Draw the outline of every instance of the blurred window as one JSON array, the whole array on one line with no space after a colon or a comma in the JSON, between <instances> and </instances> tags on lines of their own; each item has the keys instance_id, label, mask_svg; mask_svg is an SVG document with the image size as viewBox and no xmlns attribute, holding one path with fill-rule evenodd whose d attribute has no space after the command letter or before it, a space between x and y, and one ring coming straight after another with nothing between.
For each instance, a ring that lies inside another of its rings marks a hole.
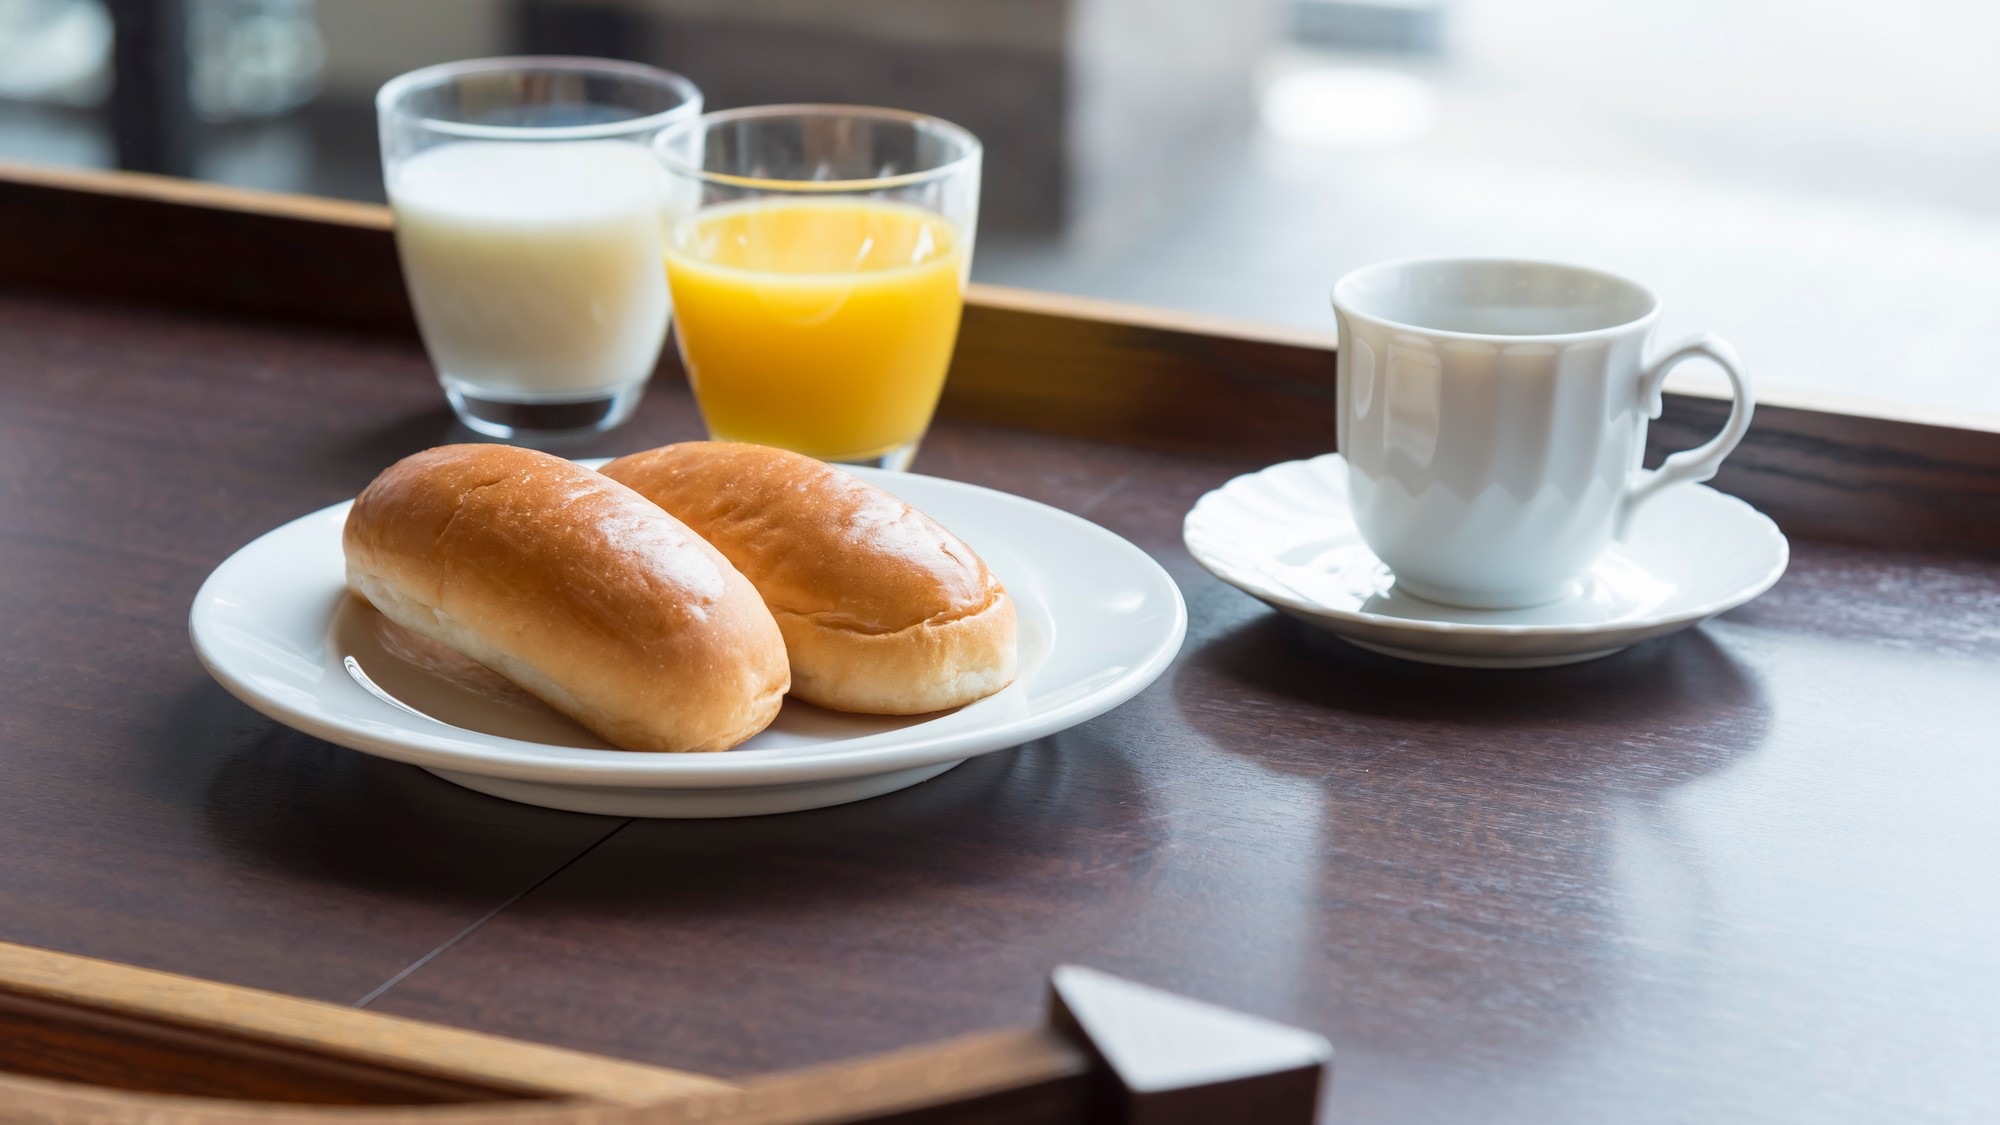
<instances>
[{"instance_id":1,"label":"blurred window","mask_svg":"<svg viewBox=\"0 0 2000 1125\"><path fill-rule=\"evenodd\" d=\"M984 280L1329 329L1325 293L1337 275L1376 259L1424 254L1492 253L1573 260L1627 274L1657 289L1667 304L1662 336L1705 328L1735 341L1760 383L2000 417L2000 382L1986 376L1984 346L2000 311L2000 10L1995 0L1034 0L992 5L909 0L226 0L0 0L0 156L109 167L123 157L245 186L381 199L371 95L384 78L431 61L543 49L618 54L687 72L718 106L790 99L891 103L959 118L989 140L977 277ZM148 65L146 35L184 41L186 67ZM134 144L133 130L171 133L170 144Z\"/></svg>"}]
</instances>

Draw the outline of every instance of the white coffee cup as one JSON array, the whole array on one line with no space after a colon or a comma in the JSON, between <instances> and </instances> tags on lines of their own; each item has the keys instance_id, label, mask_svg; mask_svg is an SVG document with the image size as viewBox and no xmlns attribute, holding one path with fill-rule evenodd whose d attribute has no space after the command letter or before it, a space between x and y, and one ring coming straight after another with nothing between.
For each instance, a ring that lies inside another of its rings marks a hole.
<instances>
[{"instance_id":1,"label":"white coffee cup","mask_svg":"<svg viewBox=\"0 0 2000 1125\"><path fill-rule=\"evenodd\" d=\"M1659 299L1640 284L1583 267L1507 259L1415 259L1371 265L1339 279L1331 294L1338 321L1338 447L1349 468L1351 506L1364 542L1393 572L1397 587L1428 600L1471 608L1514 608L1548 603L1569 595L1640 505L1667 487L1709 479L1746 432L1755 406L1750 383L1731 346L1705 334L1648 357L1647 344L1658 317ZM1726 372L1735 394L1731 415L1719 435L1696 449L1676 453L1654 472L1641 469L1647 422L1661 413L1661 386L1672 367L1697 355L1711 359Z\"/></svg>"}]
</instances>

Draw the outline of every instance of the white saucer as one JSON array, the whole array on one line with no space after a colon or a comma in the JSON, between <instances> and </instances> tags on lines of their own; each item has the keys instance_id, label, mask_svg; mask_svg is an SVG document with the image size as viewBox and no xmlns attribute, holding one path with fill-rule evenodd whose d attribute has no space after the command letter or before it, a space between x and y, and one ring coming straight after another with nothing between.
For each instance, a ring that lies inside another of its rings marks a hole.
<instances>
[{"instance_id":1,"label":"white saucer","mask_svg":"<svg viewBox=\"0 0 2000 1125\"><path fill-rule=\"evenodd\" d=\"M1284 463L1235 479L1198 500L1184 522L1184 541L1195 558L1214 575L1288 614L1366 649L1415 661L1464 667L1525 668L1587 661L1693 625L1756 597L1777 581L1788 563L1789 543L1771 520L1736 498L1699 485L1671 488L1639 509L1627 539L1612 546L1570 596L1548 605L1516 610L1474 610L1439 605L1396 590L1393 575L1362 543L1347 501L1347 470L1338 453Z\"/></svg>"},{"instance_id":2,"label":"white saucer","mask_svg":"<svg viewBox=\"0 0 2000 1125\"><path fill-rule=\"evenodd\" d=\"M955 531L985 559L1015 599L1020 623L1018 680L1004 692L953 711L917 717L847 716L788 700L774 726L730 752L686 755L630 753L614 749L479 666L402 632L346 593L340 535L349 504L338 504L274 529L229 557L203 584L191 612L190 635L200 659L220 683L251 707L298 730L356 750L418 765L456 784L515 801L568 810L626 816L723 817L794 811L864 799L922 782L971 757L1042 737L1107 712L1152 683L1178 653L1186 628L1186 609L1175 583L1146 553L1107 530L1046 505L976 486L916 475L857 469L857 475L901 496Z\"/></svg>"}]
</instances>

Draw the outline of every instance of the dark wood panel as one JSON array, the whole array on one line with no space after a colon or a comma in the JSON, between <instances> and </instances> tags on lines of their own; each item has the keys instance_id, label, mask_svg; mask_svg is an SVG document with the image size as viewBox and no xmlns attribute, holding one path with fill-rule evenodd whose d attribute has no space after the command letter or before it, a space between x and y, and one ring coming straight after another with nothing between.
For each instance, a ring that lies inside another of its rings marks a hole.
<instances>
[{"instance_id":1,"label":"dark wood panel","mask_svg":"<svg viewBox=\"0 0 2000 1125\"><path fill-rule=\"evenodd\" d=\"M415 327L383 207L271 195L148 175L93 173L20 166L0 166L0 242L9 252L0 258L0 288L148 302L250 317L414 335Z\"/></svg>"},{"instance_id":2,"label":"dark wood panel","mask_svg":"<svg viewBox=\"0 0 2000 1125\"><path fill-rule=\"evenodd\" d=\"M1200 317L1002 290L984 290L969 301L943 404L950 415L1009 426L1180 452L1200 453L1266 451L1273 460L1324 453L1334 447L1334 354L1326 340L1295 333L1259 335L1247 326Z\"/></svg>"},{"instance_id":3,"label":"dark wood panel","mask_svg":"<svg viewBox=\"0 0 2000 1125\"><path fill-rule=\"evenodd\" d=\"M1727 460L1713 485L1771 510L1788 532L1893 546L1939 548L2000 558L2000 433L1913 422L1874 422L1826 412L1768 405L1758 408L1750 438ZM1719 430L1729 410L1725 401L1670 395L1666 412L1648 433L1653 454L1691 447Z\"/></svg>"}]
</instances>

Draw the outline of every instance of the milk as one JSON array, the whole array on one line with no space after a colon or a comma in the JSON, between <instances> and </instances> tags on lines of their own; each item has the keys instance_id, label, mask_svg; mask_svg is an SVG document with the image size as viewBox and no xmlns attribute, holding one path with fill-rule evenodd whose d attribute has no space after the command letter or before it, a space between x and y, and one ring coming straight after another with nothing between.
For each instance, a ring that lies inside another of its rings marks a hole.
<instances>
[{"instance_id":1,"label":"milk","mask_svg":"<svg viewBox=\"0 0 2000 1125\"><path fill-rule=\"evenodd\" d=\"M664 339L670 309L662 256L662 180L649 152L638 144L603 142L463 142L432 148L403 161L388 184L403 268L427 350L442 379L480 397L517 401L581 399L649 377Z\"/></svg>"}]
</instances>

